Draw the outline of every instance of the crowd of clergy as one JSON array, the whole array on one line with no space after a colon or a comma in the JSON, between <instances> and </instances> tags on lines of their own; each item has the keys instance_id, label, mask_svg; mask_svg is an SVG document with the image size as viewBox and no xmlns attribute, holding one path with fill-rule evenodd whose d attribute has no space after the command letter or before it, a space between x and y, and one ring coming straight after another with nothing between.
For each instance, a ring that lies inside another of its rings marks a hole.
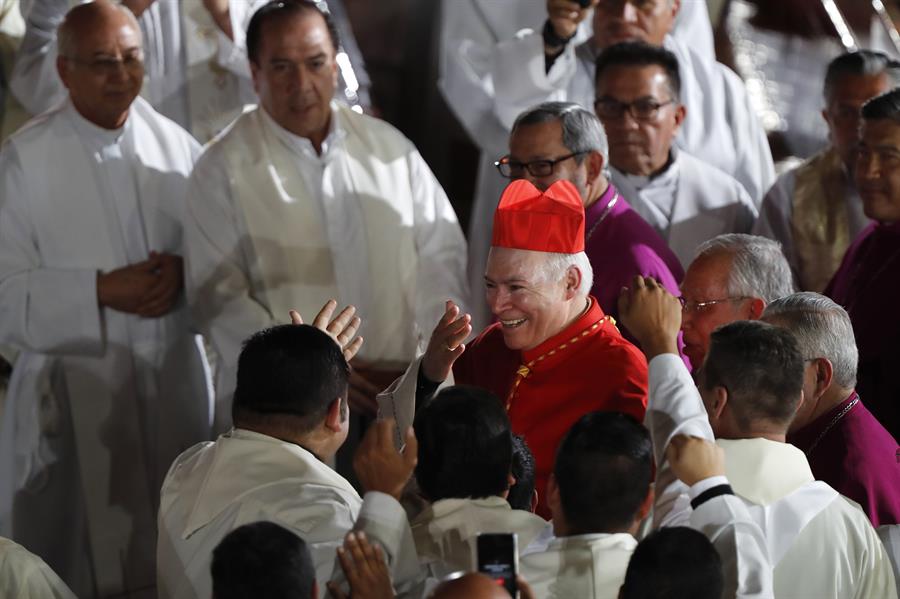
<instances>
[{"instance_id":1,"label":"crowd of clergy","mask_svg":"<svg viewBox=\"0 0 900 599\"><path fill-rule=\"evenodd\" d=\"M0 597L217 599L311 597L477 599L510 596L477 568L477 535L514 533L520 598L672 598L897 599L900 578L900 86L900 62L872 49L842 53L820 75L828 146L777 177L767 139L741 78L715 60L704 3L685 0L542 0L517 15L496 13L499 1L478 15L497 35L480 36L471 14L448 19L440 89L483 155L468 235L464 235L448 197L415 146L398 129L344 100L341 33L325 3L312 0L94 0L34 0L23 4L26 33L6 85L33 115L0 149L0 344L14 365L0 424Z\"/></svg>"}]
</instances>

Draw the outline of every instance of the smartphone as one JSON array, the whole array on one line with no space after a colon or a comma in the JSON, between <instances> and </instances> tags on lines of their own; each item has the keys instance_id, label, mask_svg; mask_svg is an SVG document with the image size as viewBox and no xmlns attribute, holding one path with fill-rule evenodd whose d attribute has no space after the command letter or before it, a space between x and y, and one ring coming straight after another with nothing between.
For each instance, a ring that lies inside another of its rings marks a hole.
<instances>
[{"instance_id":1,"label":"smartphone","mask_svg":"<svg viewBox=\"0 0 900 599\"><path fill-rule=\"evenodd\" d=\"M490 534L484 533L477 535L477 568L479 572L484 573L506 589L512 597L518 597L518 591L516 581L518 566L517 535L513 533Z\"/></svg>"}]
</instances>

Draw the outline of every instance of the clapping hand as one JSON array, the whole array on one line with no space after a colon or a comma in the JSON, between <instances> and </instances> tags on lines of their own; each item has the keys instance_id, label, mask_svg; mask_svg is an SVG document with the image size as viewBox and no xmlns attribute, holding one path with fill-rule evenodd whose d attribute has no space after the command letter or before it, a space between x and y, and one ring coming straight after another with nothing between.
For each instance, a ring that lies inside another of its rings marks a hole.
<instances>
[{"instance_id":1,"label":"clapping hand","mask_svg":"<svg viewBox=\"0 0 900 599\"><path fill-rule=\"evenodd\" d=\"M411 426L406 432L405 446L399 451L394 446L396 422L392 419L374 421L367 431L354 457L353 466L360 482L366 491L377 491L385 493L399 500L403 490L413 473L417 460L417 441Z\"/></svg>"},{"instance_id":2,"label":"clapping hand","mask_svg":"<svg viewBox=\"0 0 900 599\"><path fill-rule=\"evenodd\" d=\"M345 360L350 361L357 353L362 346L364 341L363 337L355 336L361 324L361 319L355 315L356 310L355 306L347 306L336 316L332 318L338 303L331 298L322 308L313 320L312 325L328 334L342 349ZM289 314L292 324L304 324L302 317L296 310L291 310Z\"/></svg>"},{"instance_id":3,"label":"clapping hand","mask_svg":"<svg viewBox=\"0 0 900 599\"><path fill-rule=\"evenodd\" d=\"M422 360L421 365L425 376L430 380L437 383L443 382L449 375L453 364L462 354L466 350L463 341L472 333L471 316L467 314L460 315L460 309L454 302L447 300L445 312L433 332Z\"/></svg>"},{"instance_id":4,"label":"clapping hand","mask_svg":"<svg viewBox=\"0 0 900 599\"><path fill-rule=\"evenodd\" d=\"M705 479L715 476L725 475L725 461L724 450L712 441L696 437L691 437L684 435L675 435L666 449L667 460L674 474L686 485L691 486Z\"/></svg>"},{"instance_id":5,"label":"clapping hand","mask_svg":"<svg viewBox=\"0 0 900 599\"><path fill-rule=\"evenodd\" d=\"M345 539L344 546L337 550L339 561L348 582L352 599L391 599L395 597L388 568L384 554L380 546L369 542L363 531L348 533ZM328 589L332 599L347 599L347 595L333 582L328 582Z\"/></svg>"}]
</instances>

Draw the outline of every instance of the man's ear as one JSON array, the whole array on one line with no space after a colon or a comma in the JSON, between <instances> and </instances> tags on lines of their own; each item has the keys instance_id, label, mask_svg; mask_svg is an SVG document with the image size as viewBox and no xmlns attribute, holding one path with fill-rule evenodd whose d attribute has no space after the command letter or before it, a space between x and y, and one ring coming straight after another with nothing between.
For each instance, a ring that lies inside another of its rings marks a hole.
<instances>
[{"instance_id":1,"label":"man's ear","mask_svg":"<svg viewBox=\"0 0 900 599\"><path fill-rule=\"evenodd\" d=\"M250 59L249 64L251 74L251 78L255 94L259 97L260 91L260 82L262 75L261 70L263 69L255 62Z\"/></svg>"},{"instance_id":2,"label":"man's ear","mask_svg":"<svg viewBox=\"0 0 900 599\"><path fill-rule=\"evenodd\" d=\"M587 180L588 184L593 184L602 173L604 166L604 159L601 153L597 151L591 151L587 156L586 160L587 176Z\"/></svg>"},{"instance_id":3,"label":"man's ear","mask_svg":"<svg viewBox=\"0 0 900 599\"><path fill-rule=\"evenodd\" d=\"M65 56L58 55L56 59L56 67L57 73L64 86L68 89L69 88L68 81L68 60Z\"/></svg>"},{"instance_id":4,"label":"man's ear","mask_svg":"<svg viewBox=\"0 0 900 599\"><path fill-rule=\"evenodd\" d=\"M535 513L539 503L540 498L537 489L535 489L532 494L532 497L529 511L532 513Z\"/></svg>"},{"instance_id":5,"label":"man's ear","mask_svg":"<svg viewBox=\"0 0 900 599\"><path fill-rule=\"evenodd\" d=\"M551 472L546 489L546 497L547 505L552 514L555 516L562 514L561 505L561 501L558 484L555 479L555 475Z\"/></svg>"},{"instance_id":6,"label":"man's ear","mask_svg":"<svg viewBox=\"0 0 900 599\"><path fill-rule=\"evenodd\" d=\"M709 415L716 420L722 420L723 414L728 402L728 393L725 387L721 386L716 386L713 390L713 400L711 408L712 413Z\"/></svg>"},{"instance_id":7,"label":"man's ear","mask_svg":"<svg viewBox=\"0 0 900 599\"><path fill-rule=\"evenodd\" d=\"M686 116L687 111L684 105L679 103L676 107L675 112L675 118L676 126L675 131L677 132L684 120Z\"/></svg>"},{"instance_id":8,"label":"man's ear","mask_svg":"<svg viewBox=\"0 0 900 599\"><path fill-rule=\"evenodd\" d=\"M343 400L340 396L330 403L325 418L325 427L334 432L339 432L345 419L344 410L342 404Z\"/></svg>"},{"instance_id":9,"label":"man's ear","mask_svg":"<svg viewBox=\"0 0 900 599\"><path fill-rule=\"evenodd\" d=\"M832 384L834 375L832 362L825 358L818 358L815 360L816 376L816 385L815 389L816 397L820 397Z\"/></svg>"},{"instance_id":10,"label":"man's ear","mask_svg":"<svg viewBox=\"0 0 900 599\"><path fill-rule=\"evenodd\" d=\"M762 298L749 298L749 310L747 320L758 320L764 312L766 305L766 303Z\"/></svg>"},{"instance_id":11,"label":"man's ear","mask_svg":"<svg viewBox=\"0 0 900 599\"><path fill-rule=\"evenodd\" d=\"M565 297L568 301L576 296L581 285L582 278L582 274L577 266L571 264L566 271L566 282Z\"/></svg>"},{"instance_id":12,"label":"man's ear","mask_svg":"<svg viewBox=\"0 0 900 599\"><path fill-rule=\"evenodd\" d=\"M654 498L654 486L649 484L647 493L638 510L636 517L636 523L638 524L645 519L652 509Z\"/></svg>"}]
</instances>

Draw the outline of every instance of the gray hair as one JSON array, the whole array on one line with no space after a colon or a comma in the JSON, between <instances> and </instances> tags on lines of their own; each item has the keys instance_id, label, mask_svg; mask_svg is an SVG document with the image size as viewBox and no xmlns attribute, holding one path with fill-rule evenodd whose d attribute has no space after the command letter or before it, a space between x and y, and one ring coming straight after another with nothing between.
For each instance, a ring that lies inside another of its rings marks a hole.
<instances>
[{"instance_id":1,"label":"gray hair","mask_svg":"<svg viewBox=\"0 0 900 599\"><path fill-rule=\"evenodd\" d=\"M829 101L839 80L846 76L877 76L885 73L890 81L890 88L900 85L900 63L884 53L871 50L858 50L842 54L832 60L827 67L823 89L824 98Z\"/></svg>"},{"instance_id":2,"label":"gray hair","mask_svg":"<svg viewBox=\"0 0 900 599\"><path fill-rule=\"evenodd\" d=\"M761 298L767 304L777 299L794 293L793 280L790 268L782 252L780 243L760 236L741 234L723 234L701 244L696 250L695 259L722 254L730 255L733 259L727 286L728 295L735 297L739 296Z\"/></svg>"},{"instance_id":3,"label":"gray hair","mask_svg":"<svg viewBox=\"0 0 900 599\"><path fill-rule=\"evenodd\" d=\"M82 34L78 30L78 21L97 14L98 9L92 2L88 2L74 6L66 15L64 19L57 29L57 55L72 59L76 53L77 43ZM132 24L143 45L142 32L137 19L130 9L121 4L109 2L110 6L126 15Z\"/></svg>"},{"instance_id":4,"label":"gray hair","mask_svg":"<svg viewBox=\"0 0 900 599\"><path fill-rule=\"evenodd\" d=\"M827 297L813 292L799 292L777 300L767 306L762 319L780 325L788 329L795 335L805 359L826 358L832 363L834 382L842 388L853 388L856 384L858 356L858 351L850 318L845 309Z\"/></svg>"},{"instance_id":5,"label":"gray hair","mask_svg":"<svg viewBox=\"0 0 900 599\"><path fill-rule=\"evenodd\" d=\"M609 152L608 139L602 124L597 116L576 103L570 102L553 101L541 103L521 113L516 119L512 128L512 134L520 127L559 120L562 128L562 142L570 152L575 153L599 152L603 158L604 163L603 170L604 175L608 177ZM583 163L584 155L576 157L578 164Z\"/></svg>"},{"instance_id":6,"label":"gray hair","mask_svg":"<svg viewBox=\"0 0 900 599\"><path fill-rule=\"evenodd\" d=\"M564 278L569 267L574 266L581 272L581 282L576 291L579 295L588 296L593 284L593 270L586 253L582 251L575 254L553 253L546 253L546 259L542 264L540 276L547 282L555 282Z\"/></svg>"}]
</instances>

